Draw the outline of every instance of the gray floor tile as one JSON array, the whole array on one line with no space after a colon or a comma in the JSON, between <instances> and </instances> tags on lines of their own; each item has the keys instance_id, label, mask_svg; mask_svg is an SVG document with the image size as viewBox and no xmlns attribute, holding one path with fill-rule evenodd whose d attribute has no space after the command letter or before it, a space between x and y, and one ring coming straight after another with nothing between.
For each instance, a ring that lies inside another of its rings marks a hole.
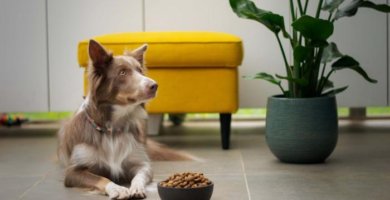
<instances>
[{"instance_id":1,"label":"gray floor tile","mask_svg":"<svg viewBox=\"0 0 390 200\"><path fill-rule=\"evenodd\" d=\"M47 173L47 171L51 170L54 165L52 164L56 162L56 141L55 137L33 137L31 138L0 138L0 176L12 174L16 176L37 175L43 175Z\"/></svg>"},{"instance_id":2,"label":"gray floor tile","mask_svg":"<svg viewBox=\"0 0 390 200\"><path fill-rule=\"evenodd\" d=\"M93 199L97 200L100 199L105 200L108 198L107 197L100 195L90 193L81 189L68 188L64 188L62 180L56 179L52 177L49 177L43 181L38 185L33 188L24 195L22 199L30 200L43 199L70 200L68 199L77 200L86 200Z\"/></svg>"},{"instance_id":3,"label":"gray floor tile","mask_svg":"<svg viewBox=\"0 0 390 200\"><path fill-rule=\"evenodd\" d=\"M210 149L221 150L221 139L220 126L218 122L212 121L210 122L187 122L180 126L174 126L168 125L164 126L161 130L160 136L154 138L171 147L179 148L194 149ZM237 140L238 134L241 134L241 132L245 132L245 128L239 126L236 128L231 130L231 149L235 149L238 147Z\"/></svg>"},{"instance_id":4,"label":"gray floor tile","mask_svg":"<svg viewBox=\"0 0 390 200\"><path fill-rule=\"evenodd\" d=\"M214 200L225 200L229 199L240 200L245 200L249 199L244 176L242 175L231 175L228 174L224 175L209 175L208 178L214 182L214 190L213 195L211 199Z\"/></svg>"},{"instance_id":5,"label":"gray floor tile","mask_svg":"<svg viewBox=\"0 0 390 200\"><path fill-rule=\"evenodd\" d=\"M168 162L164 161L160 162L153 162L152 164L154 171L155 175L168 175L177 172L185 172L189 171L194 172L201 172L209 174L242 174L243 172L240 151L236 150L223 151L219 149L215 150L194 150L192 149L187 151L189 153L201 159L201 161L184 161Z\"/></svg>"},{"instance_id":6,"label":"gray floor tile","mask_svg":"<svg viewBox=\"0 0 390 200\"><path fill-rule=\"evenodd\" d=\"M320 171L336 175L350 172L363 173L374 173L378 171L390 171L390 156L383 156L386 155L390 155L390 147L389 142L390 134L373 132L369 133L357 133L344 130L340 133L338 143L335 150L325 163L313 165L295 165L280 163L272 154L266 145L264 135L250 135L239 137L240 148L243 157L246 173L251 174L262 173L266 171L294 171L299 173L301 171L311 171L315 172Z\"/></svg>"},{"instance_id":7,"label":"gray floor tile","mask_svg":"<svg viewBox=\"0 0 390 200\"><path fill-rule=\"evenodd\" d=\"M340 136L338 144L333 154L325 163L312 165L297 165L281 163L270 152L265 142L265 134L264 121L254 122L234 122L232 129L232 149L227 151L221 151L219 127L218 122L190 122L181 127L164 126L163 135L153 138L171 147L185 151L203 159L203 162L152 162L155 176L154 183L148 187L148 200L159 199L157 191L156 183L175 172L196 171L205 173L215 184L215 189L212 199L216 200L233 199L249 199L246 186L246 178L252 200L273 199L303 200L344 199L390 199L390 191L388 187L390 183L390 124L387 120L358 123L340 122ZM56 162L55 155L57 142L55 136L46 134L46 138L35 133L39 137L0 137L0 199L17 199L21 195L26 199L107 199L107 197L93 194L77 189L70 189L63 186L63 170ZM23 136L29 135L28 130Z\"/></svg>"},{"instance_id":8,"label":"gray floor tile","mask_svg":"<svg viewBox=\"0 0 390 200\"><path fill-rule=\"evenodd\" d=\"M252 199L273 200L344 200L348 199L361 200L370 200L368 199L384 200L390 198L390 192L388 189L390 179L378 176L351 176L341 177L331 176L325 173L305 173L299 174L291 172L275 173L270 172L260 175L248 175L248 184Z\"/></svg>"},{"instance_id":9,"label":"gray floor tile","mask_svg":"<svg viewBox=\"0 0 390 200\"><path fill-rule=\"evenodd\" d=\"M0 177L0 199L9 200L13 199L17 199L26 191L30 188L36 183L40 181L43 177L39 176L19 177L11 176L2 176L4 177Z\"/></svg>"}]
</instances>

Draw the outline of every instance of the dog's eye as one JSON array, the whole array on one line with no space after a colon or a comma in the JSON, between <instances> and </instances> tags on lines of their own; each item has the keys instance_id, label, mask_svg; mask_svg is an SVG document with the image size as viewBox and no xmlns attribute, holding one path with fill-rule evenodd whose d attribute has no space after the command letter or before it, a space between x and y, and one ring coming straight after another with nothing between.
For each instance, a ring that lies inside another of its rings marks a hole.
<instances>
[{"instance_id":1,"label":"dog's eye","mask_svg":"<svg viewBox=\"0 0 390 200\"><path fill-rule=\"evenodd\" d=\"M142 74L143 72L141 68L137 67L136 70L138 72Z\"/></svg>"},{"instance_id":2,"label":"dog's eye","mask_svg":"<svg viewBox=\"0 0 390 200\"><path fill-rule=\"evenodd\" d=\"M126 70L121 70L119 73L120 76L126 76L127 74Z\"/></svg>"}]
</instances>

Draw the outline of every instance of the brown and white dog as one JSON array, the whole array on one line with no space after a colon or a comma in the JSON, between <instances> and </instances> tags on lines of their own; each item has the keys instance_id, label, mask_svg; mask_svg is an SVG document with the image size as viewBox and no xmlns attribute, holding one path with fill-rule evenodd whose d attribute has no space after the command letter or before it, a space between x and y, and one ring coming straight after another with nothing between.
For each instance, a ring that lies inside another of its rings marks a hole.
<instances>
[{"instance_id":1,"label":"brown and white dog","mask_svg":"<svg viewBox=\"0 0 390 200\"><path fill-rule=\"evenodd\" d=\"M162 160L188 160L192 159L190 155L174 151L146 138L145 131L145 121L148 115L144 109L144 103L155 96L158 86L155 81L145 76L144 57L147 45L142 46L135 50L120 56L114 56L108 52L96 41L90 39L89 46L90 65L89 70L89 93L82 105L72 119L59 130L59 140L58 157L66 168L64 183L66 187L77 187L93 189L108 195L111 199L146 198L145 187L152 179L152 171L149 159ZM131 183L129 188L118 185L122 183Z\"/></svg>"}]
</instances>

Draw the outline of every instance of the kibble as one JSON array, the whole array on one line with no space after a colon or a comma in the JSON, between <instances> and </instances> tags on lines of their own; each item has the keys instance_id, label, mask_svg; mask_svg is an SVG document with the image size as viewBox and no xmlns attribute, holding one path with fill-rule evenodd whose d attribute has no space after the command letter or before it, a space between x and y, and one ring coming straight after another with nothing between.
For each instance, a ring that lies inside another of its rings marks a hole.
<instances>
[{"instance_id":1,"label":"kibble","mask_svg":"<svg viewBox=\"0 0 390 200\"><path fill-rule=\"evenodd\" d=\"M160 183L160 186L164 187L179 188L195 188L204 187L210 185L212 183L209 179L205 177L203 173L196 173L187 172L183 173L176 173Z\"/></svg>"}]
</instances>

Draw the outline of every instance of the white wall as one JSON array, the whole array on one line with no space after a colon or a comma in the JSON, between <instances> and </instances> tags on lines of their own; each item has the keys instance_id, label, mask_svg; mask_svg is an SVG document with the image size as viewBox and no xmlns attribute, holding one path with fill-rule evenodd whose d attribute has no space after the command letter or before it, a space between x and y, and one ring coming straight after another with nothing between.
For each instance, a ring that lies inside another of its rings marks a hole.
<instances>
[{"instance_id":1,"label":"white wall","mask_svg":"<svg viewBox=\"0 0 390 200\"><path fill-rule=\"evenodd\" d=\"M1 0L0 3L0 94L0 112L19 111L35 111L48 110L48 85L46 41L45 0Z\"/></svg>"},{"instance_id":2,"label":"white wall","mask_svg":"<svg viewBox=\"0 0 390 200\"><path fill-rule=\"evenodd\" d=\"M50 71L50 111L64 111L75 110L82 100L83 90L83 71L79 66L77 60L77 46L79 41L91 38L96 35L107 34L115 32L138 31L142 31L142 0L118 0L114 1L78 0L49 0L48 3L49 61Z\"/></svg>"},{"instance_id":3,"label":"white wall","mask_svg":"<svg viewBox=\"0 0 390 200\"><path fill-rule=\"evenodd\" d=\"M0 37L0 59L5 61L0 76L0 111L74 111L82 100L82 72L77 63L77 43L81 40L108 33L130 31L169 31L192 30L221 31L239 35L244 41L244 60L240 70L240 107L264 107L268 96L279 93L277 87L260 80L245 80L241 77L262 71L284 74L283 62L275 37L265 27L255 22L238 18L232 11L227 0L119 0L115 1L93 0L38 0L32 1L24 0L1 0ZM379 80L378 84L369 84L359 76L350 71L338 72L334 78L338 86L350 85L350 89L338 96L339 106L357 106L388 105L389 84L388 51L387 15L362 8L356 17L343 19L336 23L334 40L338 42L341 51L356 58L371 76ZM260 7L285 15L286 27L290 23L288 1L254 0ZM373 0L378 3L385 3L387 0ZM23 59L19 59L21 52L26 52ZM10 81L14 83L10 88L6 86ZM21 10L23 14L15 11Z\"/></svg>"}]
</instances>

